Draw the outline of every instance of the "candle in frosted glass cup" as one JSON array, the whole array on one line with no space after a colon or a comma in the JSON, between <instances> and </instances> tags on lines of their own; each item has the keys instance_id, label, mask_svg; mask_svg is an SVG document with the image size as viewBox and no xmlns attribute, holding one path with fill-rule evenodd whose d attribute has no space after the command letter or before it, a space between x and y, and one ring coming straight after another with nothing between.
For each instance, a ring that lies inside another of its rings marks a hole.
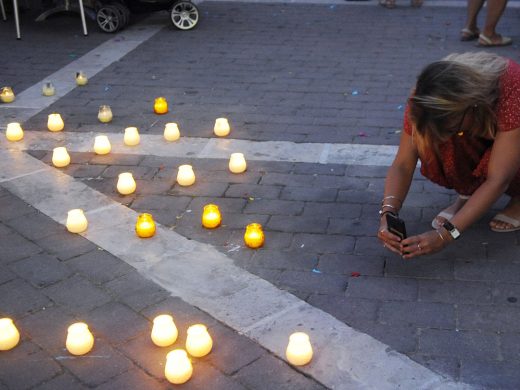
<instances>
[{"instance_id":1,"label":"candle in frosted glass cup","mask_svg":"<svg viewBox=\"0 0 520 390\"><path fill-rule=\"evenodd\" d=\"M313 354L313 350L310 341L309 337L306 333L302 332L295 332L290 336L288 345L286 351L286 357L288 361L292 364L296 366L301 366L306 364L310 362L312 358Z\"/></svg>"},{"instance_id":2,"label":"candle in frosted glass cup","mask_svg":"<svg viewBox=\"0 0 520 390\"><path fill-rule=\"evenodd\" d=\"M180 132L177 123L167 123L165 126L164 132L164 136L165 140L170 141L175 141L179 139L180 137Z\"/></svg>"},{"instance_id":3,"label":"candle in frosted glass cup","mask_svg":"<svg viewBox=\"0 0 520 390\"><path fill-rule=\"evenodd\" d=\"M202 324L197 324L189 327L187 331L186 348L187 352L191 355L195 357L202 357L210 353L213 345L212 339L207 330L206 326Z\"/></svg>"},{"instance_id":4,"label":"candle in frosted glass cup","mask_svg":"<svg viewBox=\"0 0 520 390\"><path fill-rule=\"evenodd\" d=\"M125 145L130 146L135 146L139 144L140 142L140 136L137 127L127 127L125 130L124 137L124 141Z\"/></svg>"},{"instance_id":5,"label":"candle in frosted glass cup","mask_svg":"<svg viewBox=\"0 0 520 390\"><path fill-rule=\"evenodd\" d=\"M220 211L217 205L213 204L206 204L203 209L202 220L202 224L205 228L212 229L217 227L221 224L221 220L222 220Z\"/></svg>"},{"instance_id":6,"label":"candle in frosted glass cup","mask_svg":"<svg viewBox=\"0 0 520 390\"><path fill-rule=\"evenodd\" d=\"M191 165L181 165L178 169L177 180L178 184L182 186L189 186L195 183L195 174Z\"/></svg>"},{"instance_id":7,"label":"candle in frosted glass cup","mask_svg":"<svg viewBox=\"0 0 520 390\"><path fill-rule=\"evenodd\" d=\"M3 87L0 91L0 101L2 101L4 103L10 103L14 101L15 99L15 95L12 88L7 86L5 87Z\"/></svg>"},{"instance_id":8,"label":"candle in frosted glass cup","mask_svg":"<svg viewBox=\"0 0 520 390\"><path fill-rule=\"evenodd\" d=\"M120 173L118 176L117 189L120 194L124 195L128 195L133 193L136 189L136 183L131 172L124 172L124 173Z\"/></svg>"},{"instance_id":9,"label":"candle in frosted glass cup","mask_svg":"<svg viewBox=\"0 0 520 390\"><path fill-rule=\"evenodd\" d=\"M69 352L74 355L83 355L89 352L92 348L94 344L94 338L92 334L89 329L87 324L82 322L78 322L73 324L68 327L68 331L66 341L66 347Z\"/></svg>"},{"instance_id":10,"label":"candle in frosted glass cup","mask_svg":"<svg viewBox=\"0 0 520 390\"><path fill-rule=\"evenodd\" d=\"M191 377L193 372L193 368L190 360L187 355L186 351L181 349L175 349L167 354L167 359L165 367L165 376L168 381L173 384L182 384L188 381Z\"/></svg>"},{"instance_id":11,"label":"candle in frosted glass cup","mask_svg":"<svg viewBox=\"0 0 520 390\"><path fill-rule=\"evenodd\" d=\"M66 224L67 230L72 233L80 233L85 232L88 226L88 222L84 213L82 209L73 209L68 211L67 219Z\"/></svg>"},{"instance_id":12,"label":"candle in frosted glass cup","mask_svg":"<svg viewBox=\"0 0 520 390\"><path fill-rule=\"evenodd\" d=\"M155 221L153 219L152 215L148 213L139 214L136 224L135 230L138 237L143 238L149 238L155 235L156 229Z\"/></svg>"},{"instance_id":13,"label":"candle in frosted glass cup","mask_svg":"<svg viewBox=\"0 0 520 390\"><path fill-rule=\"evenodd\" d=\"M22 140L24 136L24 133L20 123L16 122L11 122L13 123L8 123L6 131L6 136L7 140L14 142Z\"/></svg>"},{"instance_id":14,"label":"candle in frosted glass cup","mask_svg":"<svg viewBox=\"0 0 520 390\"><path fill-rule=\"evenodd\" d=\"M47 126L49 130L55 132L63 130L64 126L64 122L60 114L58 113L48 114L48 121Z\"/></svg>"},{"instance_id":15,"label":"candle in frosted glass cup","mask_svg":"<svg viewBox=\"0 0 520 390\"><path fill-rule=\"evenodd\" d=\"M83 86L87 84L88 82L88 78L86 74L82 71L78 71L80 72L77 72L75 77L76 83L79 86Z\"/></svg>"},{"instance_id":16,"label":"candle in frosted glass cup","mask_svg":"<svg viewBox=\"0 0 520 390\"><path fill-rule=\"evenodd\" d=\"M154 318L153 322L153 326L151 334L151 338L154 344L160 347L167 347L172 345L177 339L178 335L178 331L176 326L173 320L172 316L165 314L158 316Z\"/></svg>"},{"instance_id":17,"label":"candle in frosted glass cup","mask_svg":"<svg viewBox=\"0 0 520 390\"><path fill-rule=\"evenodd\" d=\"M247 164L243 153L232 153L229 162L228 167L229 165L229 170L233 173L243 173L247 168Z\"/></svg>"},{"instance_id":18,"label":"candle in frosted glass cup","mask_svg":"<svg viewBox=\"0 0 520 390\"><path fill-rule=\"evenodd\" d=\"M51 96L55 95L55 89L54 85L50 82L45 82L42 87L42 95L45 96Z\"/></svg>"},{"instance_id":19,"label":"candle in frosted glass cup","mask_svg":"<svg viewBox=\"0 0 520 390\"><path fill-rule=\"evenodd\" d=\"M264 244L265 236L261 224L256 223L252 223L246 226L246 230L244 236L244 241L247 246L253 249L260 248Z\"/></svg>"},{"instance_id":20,"label":"candle in frosted glass cup","mask_svg":"<svg viewBox=\"0 0 520 390\"><path fill-rule=\"evenodd\" d=\"M113 118L111 107L107 105L101 105L98 112L98 120L103 123L107 123L111 121Z\"/></svg>"},{"instance_id":21,"label":"candle in frosted glass cup","mask_svg":"<svg viewBox=\"0 0 520 390\"><path fill-rule=\"evenodd\" d=\"M165 97L159 97L155 99L154 104L154 112L157 114L166 114L168 111L168 105L167 101Z\"/></svg>"},{"instance_id":22,"label":"candle in frosted glass cup","mask_svg":"<svg viewBox=\"0 0 520 390\"><path fill-rule=\"evenodd\" d=\"M67 151L68 150L64 147L57 147L53 149L53 151L52 162L54 166L59 168L68 166L70 163L70 156Z\"/></svg>"},{"instance_id":23,"label":"candle in frosted glass cup","mask_svg":"<svg viewBox=\"0 0 520 390\"><path fill-rule=\"evenodd\" d=\"M227 136L230 132L230 126L228 121L227 118L217 118L215 122L214 128L214 132L216 136L222 137Z\"/></svg>"},{"instance_id":24,"label":"candle in frosted glass cup","mask_svg":"<svg viewBox=\"0 0 520 390\"><path fill-rule=\"evenodd\" d=\"M95 137L94 148L94 152L99 155L104 155L110 153L111 149L111 144L108 138L108 136L104 135L99 135Z\"/></svg>"},{"instance_id":25,"label":"candle in frosted glass cup","mask_svg":"<svg viewBox=\"0 0 520 390\"><path fill-rule=\"evenodd\" d=\"M20 335L18 330L14 324L12 318L0 318L0 351L7 351L13 348L18 344L20 339Z\"/></svg>"}]
</instances>

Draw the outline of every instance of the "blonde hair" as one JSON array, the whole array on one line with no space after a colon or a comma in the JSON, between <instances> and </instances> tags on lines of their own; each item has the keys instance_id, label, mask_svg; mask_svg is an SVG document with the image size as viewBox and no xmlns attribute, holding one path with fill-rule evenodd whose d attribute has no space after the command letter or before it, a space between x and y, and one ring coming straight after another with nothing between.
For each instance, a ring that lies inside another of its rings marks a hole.
<instances>
[{"instance_id":1,"label":"blonde hair","mask_svg":"<svg viewBox=\"0 0 520 390\"><path fill-rule=\"evenodd\" d=\"M499 85L500 77L506 69L508 60L491 53L483 52L473 53L451 54L443 59L426 66L418 77L414 94L410 99L410 117L414 132L417 136L417 142L420 154L424 154L428 149L437 152L437 145L454 134L447 130L447 123L464 120L465 115L471 115L473 123L471 136L494 137L497 131L497 124L494 112L494 107L499 96Z\"/></svg>"}]
</instances>

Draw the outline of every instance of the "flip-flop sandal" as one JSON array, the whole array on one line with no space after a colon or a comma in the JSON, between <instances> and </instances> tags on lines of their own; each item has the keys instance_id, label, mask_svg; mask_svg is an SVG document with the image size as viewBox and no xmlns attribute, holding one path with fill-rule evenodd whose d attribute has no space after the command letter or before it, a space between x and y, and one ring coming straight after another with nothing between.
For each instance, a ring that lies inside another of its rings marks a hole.
<instances>
[{"instance_id":1,"label":"flip-flop sandal","mask_svg":"<svg viewBox=\"0 0 520 390\"><path fill-rule=\"evenodd\" d=\"M478 29L476 30L472 30L467 28L463 28L460 33L460 40L463 41L471 41L476 39L479 38L480 33Z\"/></svg>"},{"instance_id":2,"label":"flip-flop sandal","mask_svg":"<svg viewBox=\"0 0 520 390\"><path fill-rule=\"evenodd\" d=\"M497 221L504 222L511 225L512 227L510 228L502 229L491 227L490 228L491 230L495 232L502 233L512 232L520 230L520 220L514 219L516 218L509 217L503 214L499 213L492 219Z\"/></svg>"},{"instance_id":3,"label":"flip-flop sandal","mask_svg":"<svg viewBox=\"0 0 520 390\"><path fill-rule=\"evenodd\" d=\"M396 6L395 0L379 0L379 5L380 5L386 8L391 9L395 8Z\"/></svg>"},{"instance_id":4,"label":"flip-flop sandal","mask_svg":"<svg viewBox=\"0 0 520 390\"><path fill-rule=\"evenodd\" d=\"M478 43L479 46L489 47L502 46L506 46L511 44L512 42L512 38L499 35L500 41L496 42L492 41L492 39L482 34L479 34L479 38Z\"/></svg>"}]
</instances>

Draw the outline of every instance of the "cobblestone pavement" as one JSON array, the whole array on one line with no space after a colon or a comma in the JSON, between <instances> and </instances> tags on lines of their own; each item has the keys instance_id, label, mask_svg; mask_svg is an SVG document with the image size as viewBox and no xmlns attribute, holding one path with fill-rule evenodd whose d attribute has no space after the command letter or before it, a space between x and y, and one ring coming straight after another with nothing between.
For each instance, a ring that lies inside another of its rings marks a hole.
<instances>
[{"instance_id":1,"label":"cobblestone pavement","mask_svg":"<svg viewBox=\"0 0 520 390\"><path fill-rule=\"evenodd\" d=\"M444 252L408 263L383 251L375 238L378 208L386 167L376 167L274 162L254 162L245 174L232 176L226 172L227 161L130 155L96 156L90 153L75 153L65 172L137 211L150 211L164 225L189 238L214 245L243 268L267 280L428 367L455 380L486 388L511 389L520 387L519 234L495 235L485 227L491 212ZM423 65L454 51L477 50L474 45L456 40L465 15L465 7L386 10L376 6L214 3L201 3L202 21L194 31L180 33L169 26L165 13L165 28L135 50L25 123L25 130L43 131L47 113L58 111L64 115L68 131L118 133L127 125L136 125L143 133L161 134L164 122L177 121L184 136L209 137L215 117L229 116L235 139L397 145L403 105L415 75ZM317 383L301 375L265 350L141 277L135 270L82 238L65 235L63 228L4 190L0 195L2 265L0 276L0 313L16 316L24 331L24 343L0 361L0 385L9 388L146 388L165 387L160 365L166 353L151 347L147 339L150 318L163 308L179 313L181 326L199 319L246 356L218 349L208 358L195 362L205 374L189 383L195 388L282 388L321 388ZM0 35L17 62L2 72L2 81L22 90L63 65L107 39L90 25L91 37L64 36L54 57L34 43L35 36L52 43L51 30L27 22L21 43L9 38L13 25L0 25ZM403 213L411 232L425 230L436 213L453 198L453 194L422 179L418 173ZM99 358L116 356L100 370L91 361L63 359L62 340L66 322L74 318L87 319L96 331ZM519 61L519 9L507 9L499 29L516 40L513 46L494 50ZM242 229L250 220L264 224L267 236L265 248L252 252L242 246ZM199 227L200 208L208 202L218 203L224 215L224 226L211 232ZM138 180L137 194L123 198L114 192L117 173L130 170ZM198 174L197 184L186 189L175 185L176 168L182 163L192 163ZM163 95L171 101L172 111L159 118L150 111L153 97ZM111 104L116 117L110 125L97 124L96 115L99 104ZM30 151L33 156L50 163L49 151ZM62 329L53 328L58 318Z\"/></svg>"}]
</instances>

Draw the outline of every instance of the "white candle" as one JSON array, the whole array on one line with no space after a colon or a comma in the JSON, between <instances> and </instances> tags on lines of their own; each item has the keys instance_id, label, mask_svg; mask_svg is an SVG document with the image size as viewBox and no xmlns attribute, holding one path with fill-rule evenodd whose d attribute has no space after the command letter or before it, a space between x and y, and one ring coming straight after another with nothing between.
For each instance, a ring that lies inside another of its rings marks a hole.
<instances>
[{"instance_id":1,"label":"white candle","mask_svg":"<svg viewBox=\"0 0 520 390\"><path fill-rule=\"evenodd\" d=\"M19 333L11 318L2 318L0 321L0 351L6 351L11 349L15 347L19 343L20 337Z\"/></svg>"},{"instance_id":2,"label":"white candle","mask_svg":"<svg viewBox=\"0 0 520 390\"><path fill-rule=\"evenodd\" d=\"M54 166L59 168L68 166L70 163L70 157L65 147L57 147L53 149L53 151L52 162Z\"/></svg>"},{"instance_id":3,"label":"white candle","mask_svg":"<svg viewBox=\"0 0 520 390\"><path fill-rule=\"evenodd\" d=\"M55 113L48 115L48 121L47 126L49 130L55 132L63 130L64 126L64 122L60 114L56 113Z\"/></svg>"},{"instance_id":4,"label":"white candle","mask_svg":"<svg viewBox=\"0 0 520 390\"><path fill-rule=\"evenodd\" d=\"M154 344L160 347L166 347L172 345L177 339L178 335L178 331L176 326L171 315L158 315L153 321L153 326L151 334L151 338Z\"/></svg>"},{"instance_id":5,"label":"white candle","mask_svg":"<svg viewBox=\"0 0 520 390\"><path fill-rule=\"evenodd\" d=\"M132 173L126 172L122 173L120 173L118 177L117 188L118 192L123 195L127 195L133 193L136 189L136 183L132 175Z\"/></svg>"},{"instance_id":6,"label":"white candle","mask_svg":"<svg viewBox=\"0 0 520 390\"><path fill-rule=\"evenodd\" d=\"M107 136L105 135L100 135L95 137L94 148L94 152L99 155L103 155L108 154L111 150L111 145L109 140Z\"/></svg>"},{"instance_id":7,"label":"white candle","mask_svg":"<svg viewBox=\"0 0 520 390\"><path fill-rule=\"evenodd\" d=\"M6 134L7 141L8 140L14 142L19 141L24 138L24 133L20 123L16 122L12 122L7 125Z\"/></svg>"},{"instance_id":8,"label":"white candle","mask_svg":"<svg viewBox=\"0 0 520 390\"><path fill-rule=\"evenodd\" d=\"M107 123L111 121L113 117L112 111L109 105L101 105L98 112L98 120L103 123Z\"/></svg>"},{"instance_id":9,"label":"white candle","mask_svg":"<svg viewBox=\"0 0 520 390\"><path fill-rule=\"evenodd\" d=\"M230 132L230 127L227 118L217 118L215 122L214 128L214 132L216 136L222 137L227 136Z\"/></svg>"},{"instance_id":10,"label":"white candle","mask_svg":"<svg viewBox=\"0 0 520 390\"><path fill-rule=\"evenodd\" d=\"M50 82L47 82L43 84L42 89L42 94L45 96L53 96L55 93L55 89L54 85Z\"/></svg>"},{"instance_id":11,"label":"white candle","mask_svg":"<svg viewBox=\"0 0 520 390\"><path fill-rule=\"evenodd\" d=\"M165 126L164 132L164 136L165 140L170 141L175 141L179 139L180 137L180 132L177 123L167 123Z\"/></svg>"},{"instance_id":12,"label":"white candle","mask_svg":"<svg viewBox=\"0 0 520 390\"><path fill-rule=\"evenodd\" d=\"M247 170L247 164L243 153L232 153L229 162L229 170L233 173L241 173Z\"/></svg>"},{"instance_id":13,"label":"white candle","mask_svg":"<svg viewBox=\"0 0 520 390\"><path fill-rule=\"evenodd\" d=\"M73 209L68 211L67 219L66 224L67 230L72 233L80 233L85 232L88 226L88 222L84 213L82 209Z\"/></svg>"},{"instance_id":14,"label":"white candle","mask_svg":"<svg viewBox=\"0 0 520 390\"><path fill-rule=\"evenodd\" d=\"M178 169L177 180L178 184L182 186L188 186L192 185L195 181L195 174L191 165L181 165Z\"/></svg>"},{"instance_id":15,"label":"white candle","mask_svg":"<svg viewBox=\"0 0 520 390\"><path fill-rule=\"evenodd\" d=\"M187 352L191 355L195 357L201 357L207 355L211 351L213 343L212 339L207 330L206 326L201 324L197 324L189 327L187 331L186 348Z\"/></svg>"},{"instance_id":16,"label":"white candle","mask_svg":"<svg viewBox=\"0 0 520 390\"><path fill-rule=\"evenodd\" d=\"M296 366L301 366L306 364L310 362L312 358L313 354L313 350L310 342L309 337L306 333L302 332L295 332L290 336L288 345L286 351L286 357L288 361L292 364Z\"/></svg>"},{"instance_id":17,"label":"white candle","mask_svg":"<svg viewBox=\"0 0 520 390\"><path fill-rule=\"evenodd\" d=\"M188 381L191 377L193 372L193 368L190 360L187 355L186 351L181 349L177 349L172 351L167 354L165 369L165 376L168 381L173 384L182 384Z\"/></svg>"},{"instance_id":18,"label":"white candle","mask_svg":"<svg viewBox=\"0 0 520 390\"><path fill-rule=\"evenodd\" d=\"M66 341L66 347L69 352L74 355L83 355L89 352L92 348L94 344L94 340L93 336L88 327L86 323L79 322L73 324L68 327L68 331Z\"/></svg>"},{"instance_id":19,"label":"white candle","mask_svg":"<svg viewBox=\"0 0 520 390\"><path fill-rule=\"evenodd\" d=\"M78 71L80 72L77 72L75 77L77 85L79 86L83 86L87 84L88 82L88 78L84 72L82 71Z\"/></svg>"},{"instance_id":20,"label":"white candle","mask_svg":"<svg viewBox=\"0 0 520 390\"><path fill-rule=\"evenodd\" d=\"M11 87L3 87L0 91L0 100L4 103L10 103L14 101L15 99L15 95Z\"/></svg>"},{"instance_id":21,"label":"white candle","mask_svg":"<svg viewBox=\"0 0 520 390\"><path fill-rule=\"evenodd\" d=\"M135 146L139 144L140 140L140 138L138 130L136 127L128 127L125 129L124 140L125 145L130 146Z\"/></svg>"}]
</instances>

